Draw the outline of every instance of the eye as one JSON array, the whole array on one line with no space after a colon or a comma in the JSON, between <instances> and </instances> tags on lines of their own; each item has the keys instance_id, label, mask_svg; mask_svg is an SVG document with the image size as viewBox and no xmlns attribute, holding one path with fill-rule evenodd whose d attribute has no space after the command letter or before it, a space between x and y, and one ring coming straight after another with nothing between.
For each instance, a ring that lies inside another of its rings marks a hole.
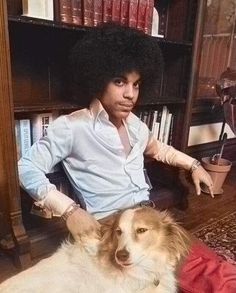
<instances>
[{"instance_id":1,"label":"eye","mask_svg":"<svg viewBox=\"0 0 236 293\"><path fill-rule=\"evenodd\" d=\"M140 81L136 82L133 84L133 86L135 89L139 89L140 85Z\"/></svg>"},{"instance_id":2,"label":"eye","mask_svg":"<svg viewBox=\"0 0 236 293\"><path fill-rule=\"evenodd\" d=\"M124 84L124 80L121 78L115 78L113 81L115 85L119 86L123 86Z\"/></svg>"},{"instance_id":3,"label":"eye","mask_svg":"<svg viewBox=\"0 0 236 293\"><path fill-rule=\"evenodd\" d=\"M115 230L116 234L116 235L120 236L122 234L122 230L119 228L118 228Z\"/></svg>"},{"instance_id":4,"label":"eye","mask_svg":"<svg viewBox=\"0 0 236 293\"><path fill-rule=\"evenodd\" d=\"M137 228L136 231L137 234L141 234L146 232L148 229L146 228Z\"/></svg>"}]
</instances>

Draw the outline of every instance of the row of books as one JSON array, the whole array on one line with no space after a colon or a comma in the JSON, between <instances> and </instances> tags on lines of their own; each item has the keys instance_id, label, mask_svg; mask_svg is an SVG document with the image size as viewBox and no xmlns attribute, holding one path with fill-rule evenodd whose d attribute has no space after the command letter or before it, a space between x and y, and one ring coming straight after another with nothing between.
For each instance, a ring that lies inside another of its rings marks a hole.
<instances>
[{"instance_id":1,"label":"row of books","mask_svg":"<svg viewBox=\"0 0 236 293\"><path fill-rule=\"evenodd\" d=\"M52 111L54 112L46 113L32 114L31 118L29 119L21 119L15 120L15 132L16 138L17 154L17 158L20 159L27 151L31 146L31 145L37 141L42 137L46 135L48 126L54 119L58 117L58 112L56 111Z\"/></svg>"},{"instance_id":2,"label":"row of books","mask_svg":"<svg viewBox=\"0 0 236 293\"><path fill-rule=\"evenodd\" d=\"M67 23L77 25L92 26L96 26L102 23L110 22L112 21L124 25L140 29L146 33L151 34L152 28L152 23L154 8L154 0L76 0L22 0L23 8L23 15L26 16L58 21L63 23ZM155 9L155 17L157 12Z\"/></svg>"},{"instance_id":3,"label":"row of books","mask_svg":"<svg viewBox=\"0 0 236 293\"><path fill-rule=\"evenodd\" d=\"M162 142L170 145L172 144L173 128L173 123L174 117L167 107L168 106L163 106L162 109L158 110L145 110L140 112L139 114L139 118L145 123L146 123L149 128L153 134L154 137Z\"/></svg>"}]
</instances>

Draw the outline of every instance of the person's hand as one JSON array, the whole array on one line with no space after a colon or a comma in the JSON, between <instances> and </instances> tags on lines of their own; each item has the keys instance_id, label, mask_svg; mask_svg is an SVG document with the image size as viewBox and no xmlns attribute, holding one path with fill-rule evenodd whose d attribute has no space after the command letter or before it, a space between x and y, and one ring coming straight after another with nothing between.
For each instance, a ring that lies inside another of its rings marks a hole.
<instances>
[{"instance_id":1,"label":"person's hand","mask_svg":"<svg viewBox=\"0 0 236 293\"><path fill-rule=\"evenodd\" d=\"M200 166L192 172L192 179L195 186L196 191L197 195L200 195L201 191L200 183L202 183L206 185L207 186L212 197L214 197L213 190L213 183L211 177L205 169L201 166Z\"/></svg>"},{"instance_id":2,"label":"person's hand","mask_svg":"<svg viewBox=\"0 0 236 293\"><path fill-rule=\"evenodd\" d=\"M100 237L100 225L98 221L91 215L86 211L80 208L79 208L75 211L67 218L66 223L68 229L76 241L77 240L81 240L84 238L94 238L99 239Z\"/></svg>"}]
</instances>

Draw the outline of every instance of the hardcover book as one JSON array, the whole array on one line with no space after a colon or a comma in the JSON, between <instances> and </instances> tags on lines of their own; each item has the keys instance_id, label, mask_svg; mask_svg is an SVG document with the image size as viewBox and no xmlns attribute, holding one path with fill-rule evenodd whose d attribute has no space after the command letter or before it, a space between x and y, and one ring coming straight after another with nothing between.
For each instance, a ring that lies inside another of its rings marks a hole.
<instances>
[{"instance_id":1,"label":"hardcover book","mask_svg":"<svg viewBox=\"0 0 236 293\"><path fill-rule=\"evenodd\" d=\"M72 20L72 11L71 0L59 0L59 4L60 18L61 22L66 23L70 23L74 22Z\"/></svg>"},{"instance_id":2,"label":"hardcover book","mask_svg":"<svg viewBox=\"0 0 236 293\"><path fill-rule=\"evenodd\" d=\"M44 19L49 20L53 20L54 18L54 5L53 0L22 0L23 15L26 16L36 18Z\"/></svg>"},{"instance_id":3,"label":"hardcover book","mask_svg":"<svg viewBox=\"0 0 236 293\"><path fill-rule=\"evenodd\" d=\"M136 0L130 0L129 5L129 22L128 20L129 27L133 27L136 28L137 24L137 20L138 8L138 2L140 1Z\"/></svg>"},{"instance_id":4,"label":"hardcover book","mask_svg":"<svg viewBox=\"0 0 236 293\"><path fill-rule=\"evenodd\" d=\"M95 0L94 3L94 18L93 23L94 21L94 26L96 26L102 23L103 17L102 18L103 8L103 1L101 0Z\"/></svg>"},{"instance_id":5,"label":"hardcover book","mask_svg":"<svg viewBox=\"0 0 236 293\"><path fill-rule=\"evenodd\" d=\"M93 26L94 22L94 1L90 0L84 0L83 3L83 21L85 26Z\"/></svg>"},{"instance_id":6,"label":"hardcover book","mask_svg":"<svg viewBox=\"0 0 236 293\"><path fill-rule=\"evenodd\" d=\"M129 9L129 0L121 0L120 16L120 21L121 25L128 25Z\"/></svg>"},{"instance_id":7,"label":"hardcover book","mask_svg":"<svg viewBox=\"0 0 236 293\"><path fill-rule=\"evenodd\" d=\"M112 21L118 23L120 23L120 16L121 4L121 0L113 0L112 7Z\"/></svg>"},{"instance_id":8,"label":"hardcover book","mask_svg":"<svg viewBox=\"0 0 236 293\"><path fill-rule=\"evenodd\" d=\"M71 0L72 19L73 24L78 25L82 25L82 0Z\"/></svg>"},{"instance_id":9,"label":"hardcover book","mask_svg":"<svg viewBox=\"0 0 236 293\"><path fill-rule=\"evenodd\" d=\"M102 15L104 24L105 23L110 22L112 19L112 2L113 4L112 0L103 0L103 10Z\"/></svg>"}]
</instances>

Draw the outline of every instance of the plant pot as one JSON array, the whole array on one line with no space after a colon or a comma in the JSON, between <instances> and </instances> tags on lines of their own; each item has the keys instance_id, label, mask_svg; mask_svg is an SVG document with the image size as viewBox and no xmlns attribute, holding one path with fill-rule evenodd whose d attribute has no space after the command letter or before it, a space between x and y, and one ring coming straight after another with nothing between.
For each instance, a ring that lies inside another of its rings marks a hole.
<instances>
[{"instance_id":1,"label":"plant pot","mask_svg":"<svg viewBox=\"0 0 236 293\"><path fill-rule=\"evenodd\" d=\"M219 160L218 164L213 164L211 161L211 157L205 157L201 159L202 165L208 172L210 175L212 179L213 183L213 191L214 195L220 194L224 193L222 187L226 177L231 168L232 164L230 161L222 158L220 159ZM205 186L201 186L202 191L205 193L209 193L209 191L208 187L204 185Z\"/></svg>"}]
</instances>

